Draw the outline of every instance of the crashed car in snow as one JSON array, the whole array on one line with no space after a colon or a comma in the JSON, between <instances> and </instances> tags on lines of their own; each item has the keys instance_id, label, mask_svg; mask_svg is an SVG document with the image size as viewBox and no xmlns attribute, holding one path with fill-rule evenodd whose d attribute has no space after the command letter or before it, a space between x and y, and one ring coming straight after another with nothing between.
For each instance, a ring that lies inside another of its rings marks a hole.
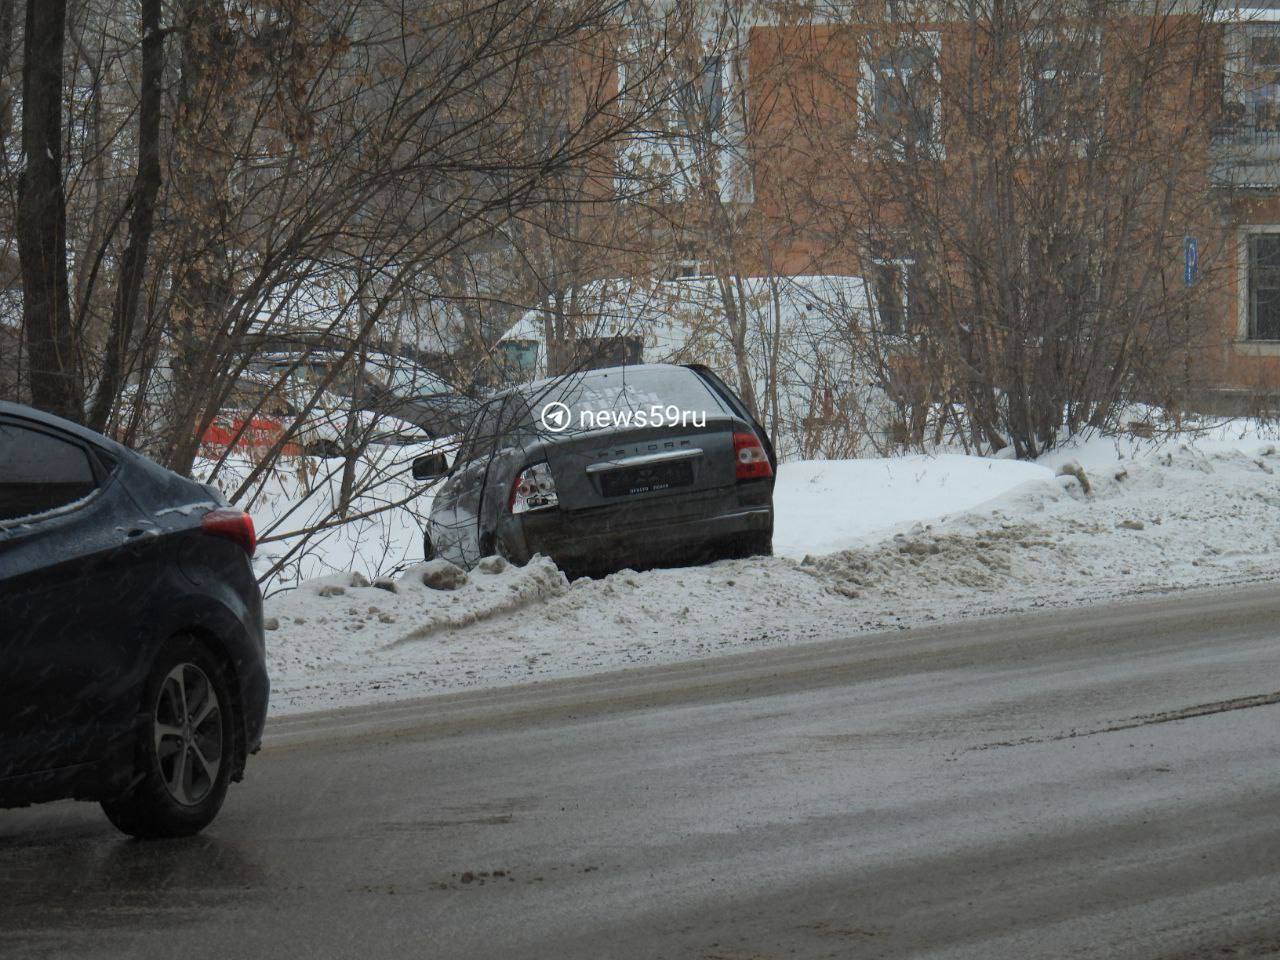
<instances>
[{"instance_id":1,"label":"crashed car in snow","mask_svg":"<svg viewBox=\"0 0 1280 960\"><path fill-rule=\"evenodd\" d=\"M705 367L654 364L599 369L542 380L503 392L484 403L463 438L450 468L441 452L418 457L412 466L415 479L445 478L435 492L423 543L426 558L441 557L467 568L493 552L521 564L540 552L571 574L602 572L621 568L771 553L775 456L767 434L739 398L719 377Z\"/></svg>"},{"instance_id":2,"label":"crashed car in snow","mask_svg":"<svg viewBox=\"0 0 1280 960\"><path fill-rule=\"evenodd\" d=\"M0 402L0 808L68 797L99 801L111 821L124 832L143 837L185 836L201 829L217 815L230 782L242 779L247 756L260 746L268 699L261 595L250 564L256 537L250 516L229 506L215 489L175 475L121 445L67 421L15 404Z\"/></svg>"}]
</instances>

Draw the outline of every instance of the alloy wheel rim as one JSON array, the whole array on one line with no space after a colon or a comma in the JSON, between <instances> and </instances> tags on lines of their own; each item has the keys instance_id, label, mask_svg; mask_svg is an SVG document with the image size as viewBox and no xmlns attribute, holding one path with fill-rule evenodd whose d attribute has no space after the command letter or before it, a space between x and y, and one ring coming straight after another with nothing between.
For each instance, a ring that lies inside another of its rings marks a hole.
<instances>
[{"instance_id":1,"label":"alloy wheel rim","mask_svg":"<svg viewBox=\"0 0 1280 960\"><path fill-rule=\"evenodd\" d=\"M155 707L153 721L155 750L162 780L173 799L185 806L196 806L210 794L216 782L222 759L222 714L217 694L209 678L201 668L191 663L183 663L173 668L164 678Z\"/></svg>"}]
</instances>

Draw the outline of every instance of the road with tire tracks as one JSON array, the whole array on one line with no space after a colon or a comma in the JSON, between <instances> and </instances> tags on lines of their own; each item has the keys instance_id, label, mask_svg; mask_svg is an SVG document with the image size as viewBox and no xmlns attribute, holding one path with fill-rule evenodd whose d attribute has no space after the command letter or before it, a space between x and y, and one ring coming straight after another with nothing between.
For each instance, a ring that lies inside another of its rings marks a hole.
<instances>
[{"instance_id":1,"label":"road with tire tracks","mask_svg":"<svg viewBox=\"0 0 1280 960\"><path fill-rule=\"evenodd\" d=\"M213 827L192 840L140 844L117 835L94 805L68 803L0 813L0 956L75 958L673 958L759 960L788 957L1232 958L1280 956L1280 591L1269 585L875 635L720 659L277 720Z\"/></svg>"}]
</instances>

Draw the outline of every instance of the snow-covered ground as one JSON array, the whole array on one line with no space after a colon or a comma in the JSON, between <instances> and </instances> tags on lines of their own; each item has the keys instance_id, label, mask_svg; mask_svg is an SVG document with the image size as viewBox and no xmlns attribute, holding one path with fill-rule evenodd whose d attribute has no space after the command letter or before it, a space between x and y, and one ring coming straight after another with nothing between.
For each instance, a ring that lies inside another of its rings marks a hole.
<instances>
[{"instance_id":1,"label":"snow-covered ground","mask_svg":"<svg viewBox=\"0 0 1280 960\"><path fill-rule=\"evenodd\" d=\"M1213 435L1167 442L1098 439L1054 452L1037 464L953 455L783 464L778 474L776 556L692 568L618 573L604 579L568 582L550 562L540 558L523 568L488 563L451 590L425 585L440 565L411 564L386 580L366 585L389 562L383 539L368 546L344 539L335 556L364 557L347 572L316 579L268 599L268 652L273 682L273 712L282 713L563 676L951 619L1280 576L1280 456L1275 442L1253 431L1225 428ZM406 511L391 537L402 559L411 555L418 522ZM1082 467L1089 493L1077 476L1059 474L1067 463Z\"/></svg>"},{"instance_id":2,"label":"snow-covered ground","mask_svg":"<svg viewBox=\"0 0 1280 960\"><path fill-rule=\"evenodd\" d=\"M422 557L422 524L430 509L431 491L410 478L413 457L447 446L451 441L425 441L415 444L371 446L357 464L352 483L353 495L345 517L335 514L345 461L340 458L281 458L274 468L264 473L236 503L253 516L258 538L254 567L268 597L301 582L337 572L354 572L370 578L398 569ZM211 460L197 460L192 474L196 480L212 483L231 497L254 470L254 460L236 453L221 464Z\"/></svg>"}]
</instances>

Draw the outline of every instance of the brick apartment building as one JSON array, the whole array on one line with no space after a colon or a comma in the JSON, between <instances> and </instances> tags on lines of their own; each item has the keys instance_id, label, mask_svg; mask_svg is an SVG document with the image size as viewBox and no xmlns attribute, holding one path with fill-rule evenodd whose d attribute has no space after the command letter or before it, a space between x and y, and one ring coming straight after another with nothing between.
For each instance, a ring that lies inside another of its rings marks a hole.
<instances>
[{"instance_id":1,"label":"brick apartment building","mask_svg":"<svg viewBox=\"0 0 1280 960\"><path fill-rule=\"evenodd\" d=\"M720 243L740 274L846 274L868 278L886 324L909 326L911 313L927 301L916 290L922 256L913 246L912 208L947 210L947 194L976 188L965 176L982 150L989 169L991 141L1006 129L1025 141L1016 161L1031 173L1009 178L1015 189L1053 172L1085 197L1106 198L1082 176L1115 177L1129 167L1158 170L1151 186L1128 191L1125 201L1148 209L1123 238L1137 252L1158 246L1159 288L1183 287L1187 322L1196 335L1181 364L1193 405L1225 413L1280 406L1280 2L1206 11L1188 4L1153 15L1151 3L1108 4L1105 19L1061 17L1053 29L1030 28L1018 36L999 35L958 18L902 15L899 4L882 4L884 17L756 21L733 54L706 58L715 75L701 85L718 104L711 109L734 158L719 169L738 185L720 192L719 203L737 212L732 243L705 242L702 255ZM1094 123L1104 138L1128 138L1108 166L1089 167L1091 148L1081 131ZM912 183L941 194L928 208L911 197ZM1142 114L1136 123L1122 119L1130 103Z\"/></svg>"},{"instance_id":2,"label":"brick apartment building","mask_svg":"<svg viewBox=\"0 0 1280 960\"><path fill-rule=\"evenodd\" d=\"M1224 391L1262 391L1271 395L1280 390L1280 10L1259 6L1246 9L1222 10L1216 19L1222 34L1218 77L1222 109L1211 131L1210 148L1215 183L1220 184L1223 207L1222 225L1227 237L1229 256L1222 300L1218 311L1219 331L1215 369Z\"/></svg>"}]
</instances>

